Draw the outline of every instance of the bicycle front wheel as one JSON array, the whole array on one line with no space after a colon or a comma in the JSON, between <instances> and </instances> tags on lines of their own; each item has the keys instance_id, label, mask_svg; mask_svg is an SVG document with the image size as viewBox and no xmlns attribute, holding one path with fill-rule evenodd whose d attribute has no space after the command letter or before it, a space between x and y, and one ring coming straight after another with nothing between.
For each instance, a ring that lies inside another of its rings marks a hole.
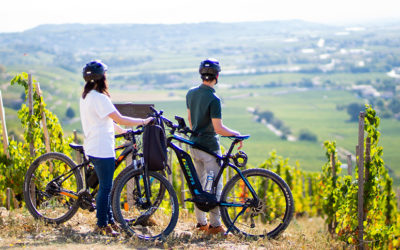
<instances>
[{"instance_id":1,"label":"bicycle front wheel","mask_svg":"<svg viewBox=\"0 0 400 250\"><path fill-rule=\"evenodd\" d=\"M158 172L148 172L148 182L150 185L150 194L149 198L146 197L145 190L143 168L131 171L116 182L112 201L112 206L115 218L128 233L143 239L157 239L166 236L172 232L177 222L179 214L179 206L176 194L171 184Z\"/></svg>"},{"instance_id":2,"label":"bicycle front wheel","mask_svg":"<svg viewBox=\"0 0 400 250\"><path fill-rule=\"evenodd\" d=\"M222 205L220 208L222 219L227 228L231 228L233 232L241 233L247 236L251 236L275 238L287 228L293 216L294 208L294 204L292 194L289 187L283 179L276 174L268 170L262 169L250 169L242 172L245 178L254 190L257 195L258 200L253 196L246 184L240 176L236 175L227 183L222 192L220 201Z\"/></svg>"},{"instance_id":3,"label":"bicycle front wheel","mask_svg":"<svg viewBox=\"0 0 400 250\"><path fill-rule=\"evenodd\" d=\"M152 202L153 209L147 212L146 215L140 216L140 217L136 219L139 220L135 223L143 223L148 219L151 217L152 213L153 213L158 209L154 209L160 205L162 201L163 197L165 193L165 186L161 185L157 196ZM135 168L132 164L121 171L115 179L114 182L111 193L111 201L113 201L113 197L115 192L116 184L116 183L120 182L121 179L132 171L139 168L136 166ZM118 221L114 209L113 211L113 215L115 219L116 217L117 222L121 223L123 222ZM135 180L138 184L141 177L137 176L136 178L135 176ZM154 177L150 177L149 180L152 184ZM133 199L133 193L130 198ZM129 220L126 217L125 220ZM122 199L124 199L123 196ZM124 202L126 201L121 201Z\"/></svg>"},{"instance_id":4,"label":"bicycle front wheel","mask_svg":"<svg viewBox=\"0 0 400 250\"><path fill-rule=\"evenodd\" d=\"M25 202L28 209L34 218L38 219L42 219L49 223L62 223L70 219L76 213L79 208L76 195L83 186L82 177L77 169L70 171L77 166L69 157L63 154L54 152L45 154L37 158L30 166L25 176L23 193Z\"/></svg>"}]
</instances>

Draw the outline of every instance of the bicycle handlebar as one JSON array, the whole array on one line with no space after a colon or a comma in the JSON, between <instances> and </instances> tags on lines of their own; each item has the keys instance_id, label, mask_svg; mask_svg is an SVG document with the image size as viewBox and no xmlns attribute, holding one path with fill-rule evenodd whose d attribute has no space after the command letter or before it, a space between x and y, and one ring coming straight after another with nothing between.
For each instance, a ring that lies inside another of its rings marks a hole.
<instances>
[{"instance_id":1,"label":"bicycle handlebar","mask_svg":"<svg viewBox=\"0 0 400 250\"><path fill-rule=\"evenodd\" d=\"M182 133L186 135L189 133L193 134L197 134L196 133L186 126L184 119L178 116L175 116L175 118L178 122L178 124L175 124L171 121L163 116L163 112L162 110L158 111L154 108L151 105L150 108L152 110L153 114L150 115L156 118L156 119L160 119L167 127L171 128L171 133L173 134L176 130L178 133Z\"/></svg>"},{"instance_id":2,"label":"bicycle handlebar","mask_svg":"<svg viewBox=\"0 0 400 250\"><path fill-rule=\"evenodd\" d=\"M124 138L124 139L132 141L135 135L139 135L143 133L143 126L139 125L141 126L136 127L140 129L134 130L129 130L125 133L120 134L116 135L115 134L115 138L125 137Z\"/></svg>"}]
</instances>

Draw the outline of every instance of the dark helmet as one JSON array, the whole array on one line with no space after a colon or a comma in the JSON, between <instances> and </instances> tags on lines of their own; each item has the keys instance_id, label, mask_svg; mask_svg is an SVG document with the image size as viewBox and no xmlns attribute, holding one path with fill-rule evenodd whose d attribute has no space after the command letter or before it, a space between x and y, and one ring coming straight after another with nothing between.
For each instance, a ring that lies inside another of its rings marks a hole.
<instances>
[{"instance_id":1,"label":"dark helmet","mask_svg":"<svg viewBox=\"0 0 400 250\"><path fill-rule=\"evenodd\" d=\"M201 75L203 80L207 80L218 79L219 71L220 73L221 69L218 60L211 58L205 60L200 63L199 72Z\"/></svg>"},{"instance_id":2,"label":"dark helmet","mask_svg":"<svg viewBox=\"0 0 400 250\"><path fill-rule=\"evenodd\" d=\"M95 60L86 64L86 65L83 69L83 77L86 82L100 80L104 75L108 68L106 64L103 63L99 60Z\"/></svg>"}]
</instances>

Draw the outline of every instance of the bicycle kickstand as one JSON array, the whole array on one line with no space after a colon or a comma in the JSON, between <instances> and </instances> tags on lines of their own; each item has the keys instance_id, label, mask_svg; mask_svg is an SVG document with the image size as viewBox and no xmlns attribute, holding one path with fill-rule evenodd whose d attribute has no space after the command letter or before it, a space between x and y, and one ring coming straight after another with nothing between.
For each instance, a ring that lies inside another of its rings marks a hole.
<instances>
[{"instance_id":1,"label":"bicycle kickstand","mask_svg":"<svg viewBox=\"0 0 400 250\"><path fill-rule=\"evenodd\" d=\"M243 207L241 211L239 213L235 218L232 223L224 234L224 235L228 235L230 231L231 232L233 230L233 226L238 218L238 217L242 215L248 207L249 206L244 206L246 207Z\"/></svg>"}]
</instances>

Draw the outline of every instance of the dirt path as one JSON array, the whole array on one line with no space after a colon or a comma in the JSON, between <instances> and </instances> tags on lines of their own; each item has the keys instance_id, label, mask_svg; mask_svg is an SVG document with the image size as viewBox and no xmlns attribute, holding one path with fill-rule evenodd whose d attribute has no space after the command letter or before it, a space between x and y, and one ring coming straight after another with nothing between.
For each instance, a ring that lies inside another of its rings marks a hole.
<instances>
[{"instance_id":1,"label":"dirt path","mask_svg":"<svg viewBox=\"0 0 400 250\"><path fill-rule=\"evenodd\" d=\"M188 229L180 232L176 232L164 241L147 242L133 238L124 238L126 237L113 238L97 235L92 232L95 220L94 213L79 212L68 222L62 225L56 226L48 226L39 221L35 221L26 210L21 209L10 213L4 210L0 210L0 249L72 249L76 250L91 249L120 249L143 248L162 248L185 249L246 249L250 248L273 249L307 249L342 248L343 244L331 238L327 232L322 218L303 218L293 219L289 227L279 238L274 240L262 239L253 240L234 235L230 235L226 238L219 236L210 237L199 233L193 232L191 222L188 222Z\"/></svg>"}]
</instances>

